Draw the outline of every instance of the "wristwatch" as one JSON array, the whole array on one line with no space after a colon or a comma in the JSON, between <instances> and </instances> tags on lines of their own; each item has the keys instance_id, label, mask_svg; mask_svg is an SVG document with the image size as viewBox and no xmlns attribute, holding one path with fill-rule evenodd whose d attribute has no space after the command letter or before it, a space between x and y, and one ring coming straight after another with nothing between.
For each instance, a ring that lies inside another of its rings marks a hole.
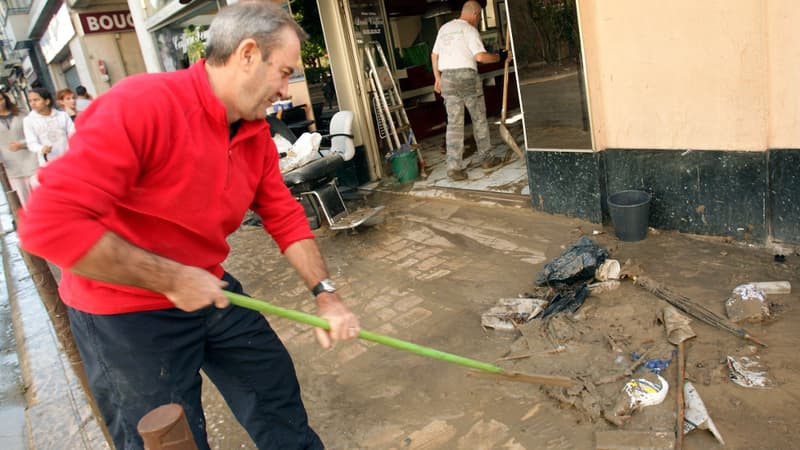
<instances>
[{"instance_id":1,"label":"wristwatch","mask_svg":"<svg viewBox=\"0 0 800 450\"><path fill-rule=\"evenodd\" d=\"M323 292L332 293L336 292L336 287L330 278L323 279L310 290L315 298L316 297Z\"/></svg>"}]
</instances>

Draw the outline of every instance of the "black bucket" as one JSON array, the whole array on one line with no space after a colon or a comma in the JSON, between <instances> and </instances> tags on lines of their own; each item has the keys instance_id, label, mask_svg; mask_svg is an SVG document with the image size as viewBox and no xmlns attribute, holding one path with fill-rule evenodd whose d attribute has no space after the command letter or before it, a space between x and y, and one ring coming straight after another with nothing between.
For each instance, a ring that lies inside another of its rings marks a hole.
<instances>
[{"instance_id":1,"label":"black bucket","mask_svg":"<svg viewBox=\"0 0 800 450\"><path fill-rule=\"evenodd\" d=\"M637 190L626 190L617 192L609 196L608 201L609 210L614 226L617 237L623 241L637 241L641 240L646 236L649 223L649 207L651 196L648 192Z\"/></svg>"}]
</instances>

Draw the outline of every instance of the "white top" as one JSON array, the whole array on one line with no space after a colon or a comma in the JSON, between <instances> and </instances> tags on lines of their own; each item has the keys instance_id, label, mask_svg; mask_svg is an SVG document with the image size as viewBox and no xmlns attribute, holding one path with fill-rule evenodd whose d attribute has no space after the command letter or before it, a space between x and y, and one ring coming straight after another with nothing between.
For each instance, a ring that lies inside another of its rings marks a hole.
<instances>
[{"instance_id":1,"label":"white top","mask_svg":"<svg viewBox=\"0 0 800 450\"><path fill-rule=\"evenodd\" d=\"M468 22L462 19L454 19L443 25L439 31L432 52L438 55L438 67L439 71L448 70L470 68L477 71L477 63L475 55L486 51L477 29Z\"/></svg>"},{"instance_id":2,"label":"white top","mask_svg":"<svg viewBox=\"0 0 800 450\"><path fill-rule=\"evenodd\" d=\"M91 100L83 98L77 98L76 101L76 112L80 112L85 110L90 105L91 101Z\"/></svg>"},{"instance_id":3,"label":"white top","mask_svg":"<svg viewBox=\"0 0 800 450\"><path fill-rule=\"evenodd\" d=\"M72 120L67 113L57 109L51 109L50 115L46 116L40 114L35 111L30 112L23 121L25 138L28 146L28 150L37 154L40 167L43 167L47 162L55 160L67 151L68 147L68 138L76 131ZM41 150L46 145L52 146L51 152L47 156L46 161Z\"/></svg>"}]
</instances>

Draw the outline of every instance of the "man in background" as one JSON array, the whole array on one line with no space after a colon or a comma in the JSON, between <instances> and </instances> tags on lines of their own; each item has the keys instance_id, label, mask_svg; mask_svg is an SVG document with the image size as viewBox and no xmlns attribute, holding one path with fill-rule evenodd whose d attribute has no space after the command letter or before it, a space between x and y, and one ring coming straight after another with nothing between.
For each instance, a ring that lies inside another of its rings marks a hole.
<instances>
[{"instance_id":1,"label":"man in background","mask_svg":"<svg viewBox=\"0 0 800 450\"><path fill-rule=\"evenodd\" d=\"M476 157L485 171L498 167L503 160L491 153L491 145L482 82L477 70L477 63L493 63L504 60L508 55L506 51L499 53L490 53L485 50L478 28L482 12L480 4L476 1L467 1L463 6L459 17L448 22L440 28L431 55L432 66L435 79L434 90L442 95L447 113L447 126L445 138L447 154L446 153L447 176L456 182L469 179L463 159L464 141L464 108L469 109L477 150Z\"/></svg>"},{"instance_id":2,"label":"man in background","mask_svg":"<svg viewBox=\"0 0 800 450\"><path fill-rule=\"evenodd\" d=\"M75 93L77 97L76 102L76 112L80 112L84 110L88 107L92 100L92 98L85 86L80 85L75 88Z\"/></svg>"}]
</instances>

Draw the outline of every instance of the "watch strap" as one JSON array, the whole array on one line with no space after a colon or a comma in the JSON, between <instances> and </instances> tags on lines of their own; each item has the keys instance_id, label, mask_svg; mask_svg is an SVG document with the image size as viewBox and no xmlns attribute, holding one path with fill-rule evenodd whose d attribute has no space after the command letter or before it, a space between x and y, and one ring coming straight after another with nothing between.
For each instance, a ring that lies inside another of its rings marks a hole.
<instances>
[{"instance_id":1,"label":"watch strap","mask_svg":"<svg viewBox=\"0 0 800 450\"><path fill-rule=\"evenodd\" d=\"M311 290L313 296L316 297L323 292L327 292L332 293L336 291L336 289L333 284L332 280L326 278L317 283Z\"/></svg>"}]
</instances>

